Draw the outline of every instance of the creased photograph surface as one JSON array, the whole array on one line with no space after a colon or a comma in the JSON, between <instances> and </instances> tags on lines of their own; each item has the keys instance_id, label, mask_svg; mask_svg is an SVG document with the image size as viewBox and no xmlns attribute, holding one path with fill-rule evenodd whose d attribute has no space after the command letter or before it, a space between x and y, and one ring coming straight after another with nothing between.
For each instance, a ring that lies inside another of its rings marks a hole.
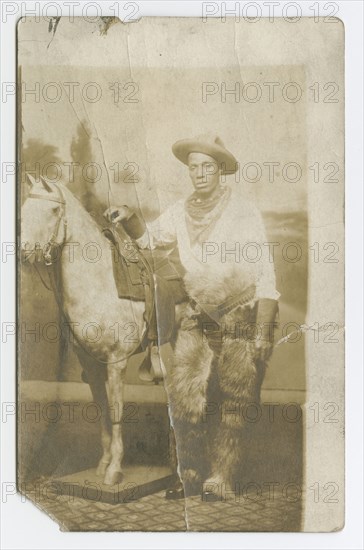
<instances>
[{"instance_id":1,"label":"creased photograph surface","mask_svg":"<svg viewBox=\"0 0 364 550\"><path fill-rule=\"evenodd\" d=\"M313 18L261 20L254 24L246 20L150 17L125 25L116 18L100 18L92 23L82 18L26 18L18 23L18 319L18 489L67 531L333 531L343 529L344 519L344 29L340 19L329 25Z\"/></svg>"}]
</instances>

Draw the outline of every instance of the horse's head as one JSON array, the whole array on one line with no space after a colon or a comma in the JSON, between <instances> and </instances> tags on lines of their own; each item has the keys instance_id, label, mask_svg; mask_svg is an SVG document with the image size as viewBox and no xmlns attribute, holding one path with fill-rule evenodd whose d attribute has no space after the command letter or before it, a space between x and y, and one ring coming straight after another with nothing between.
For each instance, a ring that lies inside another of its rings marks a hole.
<instances>
[{"instance_id":1,"label":"horse's head","mask_svg":"<svg viewBox=\"0 0 364 550\"><path fill-rule=\"evenodd\" d=\"M31 262L44 260L46 264L51 264L54 251L62 245L65 239L66 235L65 202L63 194L59 186L48 182L42 176L36 181L31 175L27 174L27 181L29 185L29 195L22 207L21 212L21 240L22 258L26 261Z\"/></svg>"}]
</instances>

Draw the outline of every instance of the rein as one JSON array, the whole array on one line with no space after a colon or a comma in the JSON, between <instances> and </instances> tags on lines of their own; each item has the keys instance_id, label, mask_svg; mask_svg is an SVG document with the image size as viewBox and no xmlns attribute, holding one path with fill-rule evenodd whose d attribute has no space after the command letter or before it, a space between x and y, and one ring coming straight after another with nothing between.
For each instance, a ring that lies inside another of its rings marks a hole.
<instances>
[{"instance_id":1,"label":"rein","mask_svg":"<svg viewBox=\"0 0 364 550\"><path fill-rule=\"evenodd\" d=\"M59 287L55 271L53 253L55 249L60 247L62 243L56 241L57 239L62 221L63 221L64 233L63 243L66 238L67 224L67 219L65 218L66 210L66 202L63 193L59 186L53 183L58 193L58 197L47 197L46 195L35 193L29 193L28 198L40 199L57 203L60 207L55 225L50 237L44 247L43 251L43 255L49 279L49 287L35 264L41 260L35 252L35 261L33 265L46 289L53 292L60 311L64 317L74 338L82 350L94 360L103 365L112 365L128 359L137 351L144 339L146 331L144 333L140 341L134 349L123 357L111 362L96 358L85 348L77 337L67 314L64 310L62 300L59 294Z\"/></svg>"}]
</instances>

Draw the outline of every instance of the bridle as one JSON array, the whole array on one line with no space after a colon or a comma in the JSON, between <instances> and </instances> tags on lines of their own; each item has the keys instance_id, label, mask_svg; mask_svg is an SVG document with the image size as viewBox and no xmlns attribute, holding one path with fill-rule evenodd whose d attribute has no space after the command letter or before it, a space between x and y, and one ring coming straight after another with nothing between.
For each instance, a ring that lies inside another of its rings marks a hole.
<instances>
[{"instance_id":1,"label":"bridle","mask_svg":"<svg viewBox=\"0 0 364 550\"><path fill-rule=\"evenodd\" d=\"M59 233L62 222L63 222L64 234L64 240L66 236L67 226L67 220L65 216L66 212L66 202L61 188L57 185L53 184L57 191L58 197L49 197L43 194L37 193L30 193L27 198L39 199L58 203L60 206L54 228L43 249L43 256L46 266L52 266L54 259L54 250L62 244L57 240ZM35 258L37 262L38 258L36 254Z\"/></svg>"}]
</instances>

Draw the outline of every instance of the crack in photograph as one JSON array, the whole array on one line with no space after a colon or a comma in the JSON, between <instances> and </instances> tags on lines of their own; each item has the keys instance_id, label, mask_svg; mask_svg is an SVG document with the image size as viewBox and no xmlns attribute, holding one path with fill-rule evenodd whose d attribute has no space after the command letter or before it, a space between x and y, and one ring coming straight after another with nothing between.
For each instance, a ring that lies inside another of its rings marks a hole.
<instances>
[{"instance_id":1,"label":"crack in photograph","mask_svg":"<svg viewBox=\"0 0 364 550\"><path fill-rule=\"evenodd\" d=\"M303 18L296 22L262 19L255 26L246 20L148 17L126 25L113 16L94 19L27 17L18 22L17 142L18 160L18 351L17 489L67 531L333 531L342 528L344 517L344 438L343 434L344 340L343 27Z\"/></svg>"}]
</instances>

